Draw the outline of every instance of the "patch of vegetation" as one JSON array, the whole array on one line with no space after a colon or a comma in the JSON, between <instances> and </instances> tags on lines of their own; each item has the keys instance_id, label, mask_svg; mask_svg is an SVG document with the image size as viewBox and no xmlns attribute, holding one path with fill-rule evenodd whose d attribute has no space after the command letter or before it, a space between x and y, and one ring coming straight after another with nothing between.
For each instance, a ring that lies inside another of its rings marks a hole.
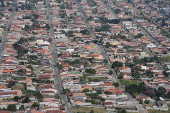
<instances>
[{"instance_id":1,"label":"patch of vegetation","mask_svg":"<svg viewBox=\"0 0 170 113\"><path fill-rule=\"evenodd\" d=\"M73 107L73 113L91 113L91 112L94 113L107 113L107 112L104 108L90 107ZM92 111L93 111L94 112L92 112Z\"/></svg>"},{"instance_id":2,"label":"patch of vegetation","mask_svg":"<svg viewBox=\"0 0 170 113\"><path fill-rule=\"evenodd\" d=\"M91 68L87 69L84 71L89 74L96 74L96 70Z\"/></svg>"},{"instance_id":3,"label":"patch of vegetation","mask_svg":"<svg viewBox=\"0 0 170 113\"><path fill-rule=\"evenodd\" d=\"M123 63L121 62L116 62L118 61L112 63L112 68L118 68L123 66Z\"/></svg>"},{"instance_id":4,"label":"patch of vegetation","mask_svg":"<svg viewBox=\"0 0 170 113\"><path fill-rule=\"evenodd\" d=\"M144 92L145 88L145 87L144 83L139 81L133 80L120 80L120 83L123 85L125 85L125 90L133 96L135 96L139 94Z\"/></svg>"},{"instance_id":5,"label":"patch of vegetation","mask_svg":"<svg viewBox=\"0 0 170 113\"><path fill-rule=\"evenodd\" d=\"M102 32L109 31L110 31L111 27L111 26L107 24L103 24L105 25L101 25L100 27L95 28L95 31L97 32L101 32L104 31Z\"/></svg>"},{"instance_id":6,"label":"patch of vegetation","mask_svg":"<svg viewBox=\"0 0 170 113\"><path fill-rule=\"evenodd\" d=\"M170 38L170 32L169 32L165 30L161 30L161 33L162 35L167 37Z\"/></svg>"}]
</instances>

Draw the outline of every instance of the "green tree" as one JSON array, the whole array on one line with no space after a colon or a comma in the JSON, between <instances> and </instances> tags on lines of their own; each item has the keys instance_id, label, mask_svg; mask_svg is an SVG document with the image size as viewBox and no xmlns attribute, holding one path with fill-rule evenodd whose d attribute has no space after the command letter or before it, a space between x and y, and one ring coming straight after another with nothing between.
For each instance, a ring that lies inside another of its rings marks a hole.
<instances>
[{"instance_id":1,"label":"green tree","mask_svg":"<svg viewBox=\"0 0 170 113\"><path fill-rule=\"evenodd\" d=\"M16 108L16 104L10 104L7 106L7 110L12 111L13 112L17 110Z\"/></svg>"},{"instance_id":2,"label":"green tree","mask_svg":"<svg viewBox=\"0 0 170 113\"><path fill-rule=\"evenodd\" d=\"M79 32L85 35L89 35L91 33L86 29L82 30Z\"/></svg>"},{"instance_id":3,"label":"green tree","mask_svg":"<svg viewBox=\"0 0 170 113\"><path fill-rule=\"evenodd\" d=\"M107 48L111 47L111 44L108 42L106 42L105 47Z\"/></svg>"},{"instance_id":4,"label":"green tree","mask_svg":"<svg viewBox=\"0 0 170 113\"><path fill-rule=\"evenodd\" d=\"M109 70L108 74L111 75L113 74L113 71L111 70Z\"/></svg>"},{"instance_id":5,"label":"green tree","mask_svg":"<svg viewBox=\"0 0 170 113\"><path fill-rule=\"evenodd\" d=\"M120 9L116 9L113 11L117 14L118 14L122 11Z\"/></svg>"},{"instance_id":6,"label":"green tree","mask_svg":"<svg viewBox=\"0 0 170 113\"><path fill-rule=\"evenodd\" d=\"M110 25L106 24L105 24L101 26L96 28L95 31L97 32L106 31L110 31L111 27Z\"/></svg>"},{"instance_id":7,"label":"green tree","mask_svg":"<svg viewBox=\"0 0 170 113\"><path fill-rule=\"evenodd\" d=\"M25 97L24 99L23 97L22 103L26 103L30 102L30 101L29 97Z\"/></svg>"},{"instance_id":8,"label":"green tree","mask_svg":"<svg viewBox=\"0 0 170 113\"><path fill-rule=\"evenodd\" d=\"M21 105L19 109L20 110L25 110L25 109L24 105Z\"/></svg>"},{"instance_id":9,"label":"green tree","mask_svg":"<svg viewBox=\"0 0 170 113\"><path fill-rule=\"evenodd\" d=\"M18 71L17 69L17 74L21 75L26 74L26 69L19 69Z\"/></svg>"},{"instance_id":10,"label":"green tree","mask_svg":"<svg viewBox=\"0 0 170 113\"><path fill-rule=\"evenodd\" d=\"M34 102L31 107L34 108L40 109L39 108L39 103L35 102Z\"/></svg>"},{"instance_id":11,"label":"green tree","mask_svg":"<svg viewBox=\"0 0 170 113\"><path fill-rule=\"evenodd\" d=\"M90 113L95 113L94 110L91 110Z\"/></svg>"},{"instance_id":12,"label":"green tree","mask_svg":"<svg viewBox=\"0 0 170 113\"><path fill-rule=\"evenodd\" d=\"M113 84L115 87L119 87L119 83L118 82L114 82Z\"/></svg>"},{"instance_id":13,"label":"green tree","mask_svg":"<svg viewBox=\"0 0 170 113\"><path fill-rule=\"evenodd\" d=\"M116 61L112 63L112 68L118 68L123 66L123 63L121 62Z\"/></svg>"},{"instance_id":14,"label":"green tree","mask_svg":"<svg viewBox=\"0 0 170 113\"><path fill-rule=\"evenodd\" d=\"M89 92L89 89L84 89L83 92Z\"/></svg>"},{"instance_id":15,"label":"green tree","mask_svg":"<svg viewBox=\"0 0 170 113\"><path fill-rule=\"evenodd\" d=\"M87 69L85 69L85 72L91 74L96 74L96 70L91 68Z\"/></svg>"},{"instance_id":16,"label":"green tree","mask_svg":"<svg viewBox=\"0 0 170 113\"><path fill-rule=\"evenodd\" d=\"M145 104L149 104L151 102L149 100L145 100L144 103Z\"/></svg>"},{"instance_id":17,"label":"green tree","mask_svg":"<svg viewBox=\"0 0 170 113\"><path fill-rule=\"evenodd\" d=\"M33 95L40 101L42 101L43 97L43 95L38 91Z\"/></svg>"},{"instance_id":18,"label":"green tree","mask_svg":"<svg viewBox=\"0 0 170 113\"><path fill-rule=\"evenodd\" d=\"M32 29L30 25L25 25L23 29L23 30L28 31L30 31Z\"/></svg>"},{"instance_id":19,"label":"green tree","mask_svg":"<svg viewBox=\"0 0 170 113\"><path fill-rule=\"evenodd\" d=\"M123 73L119 73L117 78L119 79L123 79L124 74Z\"/></svg>"},{"instance_id":20,"label":"green tree","mask_svg":"<svg viewBox=\"0 0 170 113\"><path fill-rule=\"evenodd\" d=\"M15 101L19 101L19 99L22 99L18 96L16 96L12 99Z\"/></svg>"},{"instance_id":21,"label":"green tree","mask_svg":"<svg viewBox=\"0 0 170 113\"><path fill-rule=\"evenodd\" d=\"M103 63L108 64L108 60L106 58L105 60L104 58Z\"/></svg>"},{"instance_id":22,"label":"green tree","mask_svg":"<svg viewBox=\"0 0 170 113\"><path fill-rule=\"evenodd\" d=\"M136 38L140 38L144 35L142 33L138 33L135 37Z\"/></svg>"},{"instance_id":23,"label":"green tree","mask_svg":"<svg viewBox=\"0 0 170 113\"><path fill-rule=\"evenodd\" d=\"M7 85L8 88L10 88L16 84L16 81L10 80Z\"/></svg>"},{"instance_id":24,"label":"green tree","mask_svg":"<svg viewBox=\"0 0 170 113\"><path fill-rule=\"evenodd\" d=\"M126 113L128 112L124 109L119 109L118 108L117 113Z\"/></svg>"},{"instance_id":25,"label":"green tree","mask_svg":"<svg viewBox=\"0 0 170 113\"><path fill-rule=\"evenodd\" d=\"M139 83L135 84L130 84L126 85L125 89L126 91L134 96L136 96L136 94L139 94L144 92L145 88L144 83Z\"/></svg>"},{"instance_id":26,"label":"green tree","mask_svg":"<svg viewBox=\"0 0 170 113\"><path fill-rule=\"evenodd\" d=\"M73 37L74 36L73 33L75 32L71 31L68 31L66 35L69 37Z\"/></svg>"},{"instance_id":27,"label":"green tree","mask_svg":"<svg viewBox=\"0 0 170 113\"><path fill-rule=\"evenodd\" d=\"M156 96L159 97L164 97L166 93L166 89L163 87L159 87L156 92Z\"/></svg>"},{"instance_id":28,"label":"green tree","mask_svg":"<svg viewBox=\"0 0 170 113\"><path fill-rule=\"evenodd\" d=\"M151 78L155 75L154 74L152 71L148 70L144 73L149 77Z\"/></svg>"},{"instance_id":29,"label":"green tree","mask_svg":"<svg viewBox=\"0 0 170 113\"><path fill-rule=\"evenodd\" d=\"M64 88L63 93L67 95L68 93L69 95L70 91L69 89L65 89Z\"/></svg>"},{"instance_id":30,"label":"green tree","mask_svg":"<svg viewBox=\"0 0 170 113\"><path fill-rule=\"evenodd\" d=\"M170 99L170 93L169 91L166 95L166 98Z\"/></svg>"}]
</instances>

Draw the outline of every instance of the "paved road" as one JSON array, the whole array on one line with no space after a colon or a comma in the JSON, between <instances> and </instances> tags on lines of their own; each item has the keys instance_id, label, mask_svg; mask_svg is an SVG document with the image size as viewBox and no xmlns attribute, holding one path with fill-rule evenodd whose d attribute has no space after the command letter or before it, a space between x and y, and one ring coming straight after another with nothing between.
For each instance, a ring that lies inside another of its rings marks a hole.
<instances>
[{"instance_id":1,"label":"paved road","mask_svg":"<svg viewBox=\"0 0 170 113\"><path fill-rule=\"evenodd\" d=\"M76 0L76 2L79 6L78 10L79 10L81 16L83 21L86 23L87 28L90 33L91 37L93 37L93 39L97 39L96 36L95 32L94 32L93 28L89 23L87 20L88 20L87 17L88 17L84 11L83 8L84 7L80 5L81 1L80 0ZM109 56L106 51L105 47L103 45L99 45L101 52L101 53L105 58L108 62L108 67L110 68L111 71L112 69L113 73L112 76L113 74L112 79L114 82L118 82L117 78L117 74L116 74L115 70L114 70L111 68L110 67L111 66L111 62L109 58Z\"/></svg>"},{"instance_id":2,"label":"paved road","mask_svg":"<svg viewBox=\"0 0 170 113\"><path fill-rule=\"evenodd\" d=\"M56 50L55 47L56 49L55 43L56 45L56 42L54 38L55 38L54 36L54 32L52 22L53 15L51 13L51 7L49 1L50 0L46 0L45 3L46 7L46 11L47 15L48 23L50 27L48 37L50 41L51 39L51 45L50 50L52 54L52 59L50 59L50 61L51 65L54 70L55 75L54 76L55 78L54 83L55 81L55 86L58 91L60 97L62 101L62 103L65 107L66 112L68 113L72 113L71 110L71 105L69 101L68 100L67 96L64 94L63 93L63 88L64 90L62 83L62 81L59 75L60 73L60 71L58 67L57 68L57 64L56 60L58 59L57 56Z\"/></svg>"},{"instance_id":3,"label":"paved road","mask_svg":"<svg viewBox=\"0 0 170 113\"><path fill-rule=\"evenodd\" d=\"M141 25L134 19L133 18L133 22L139 26L144 34L155 43L153 44L156 44L156 46L160 46L160 42L157 40L159 39L157 39L153 36L152 35L150 32L148 32L146 28L145 28Z\"/></svg>"}]
</instances>

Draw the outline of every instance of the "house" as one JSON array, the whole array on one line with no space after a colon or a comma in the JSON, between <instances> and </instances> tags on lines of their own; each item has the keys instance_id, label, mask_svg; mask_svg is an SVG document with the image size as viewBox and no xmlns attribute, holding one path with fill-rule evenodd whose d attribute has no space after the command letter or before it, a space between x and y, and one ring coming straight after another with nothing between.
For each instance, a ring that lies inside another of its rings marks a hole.
<instances>
[{"instance_id":1,"label":"house","mask_svg":"<svg viewBox=\"0 0 170 113\"><path fill-rule=\"evenodd\" d=\"M42 95L55 96L58 91L56 89L52 88L48 89L41 89L40 92Z\"/></svg>"},{"instance_id":2,"label":"house","mask_svg":"<svg viewBox=\"0 0 170 113\"><path fill-rule=\"evenodd\" d=\"M73 105L86 106L91 106L92 104L88 102L76 101L75 102L74 100Z\"/></svg>"},{"instance_id":3,"label":"house","mask_svg":"<svg viewBox=\"0 0 170 113\"><path fill-rule=\"evenodd\" d=\"M156 44L151 43L147 44L148 49L149 48L154 48L158 46L154 45Z\"/></svg>"},{"instance_id":4,"label":"house","mask_svg":"<svg viewBox=\"0 0 170 113\"><path fill-rule=\"evenodd\" d=\"M124 91L116 88L108 88L110 89L105 89L104 93L105 92L111 93L114 94L118 94L116 95L120 94L119 95L124 93Z\"/></svg>"},{"instance_id":5,"label":"house","mask_svg":"<svg viewBox=\"0 0 170 113\"><path fill-rule=\"evenodd\" d=\"M87 98L85 94L86 93L72 93L72 98L71 96L72 100L76 101L74 100L79 101L84 101L84 103Z\"/></svg>"},{"instance_id":6,"label":"house","mask_svg":"<svg viewBox=\"0 0 170 113\"><path fill-rule=\"evenodd\" d=\"M122 66L124 67L120 67L119 70L121 73L131 73L131 68L126 66Z\"/></svg>"}]
</instances>

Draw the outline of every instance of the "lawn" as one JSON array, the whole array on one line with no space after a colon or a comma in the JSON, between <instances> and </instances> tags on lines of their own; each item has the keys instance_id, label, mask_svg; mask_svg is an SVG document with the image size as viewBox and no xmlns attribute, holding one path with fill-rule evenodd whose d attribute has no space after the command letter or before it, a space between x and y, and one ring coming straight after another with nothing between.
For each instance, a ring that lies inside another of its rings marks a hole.
<instances>
[{"instance_id":1,"label":"lawn","mask_svg":"<svg viewBox=\"0 0 170 113\"><path fill-rule=\"evenodd\" d=\"M153 110L148 110L148 113L170 113L170 110L166 111Z\"/></svg>"},{"instance_id":2,"label":"lawn","mask_svg":"<svg viewBox=\"0 0 170 113\"><path fill-rule=\"evenodd\" d=\"M105 109L104 108L92 107L74 107L73 109L73 113L88 113L93 110L94 112L95 113L107 113Z\"/></svg>"},{"instance_id":3,"label":"lawn","mask_svg":"<svg viewBox=\"0 0 170 113\"><path fill-rule=\"evenodd\" d=\"M135 80L134 80L120 80L120 83L123 85L128 86L126 85L138 84L142 82Z\"/></svg>"}]
</instances>

